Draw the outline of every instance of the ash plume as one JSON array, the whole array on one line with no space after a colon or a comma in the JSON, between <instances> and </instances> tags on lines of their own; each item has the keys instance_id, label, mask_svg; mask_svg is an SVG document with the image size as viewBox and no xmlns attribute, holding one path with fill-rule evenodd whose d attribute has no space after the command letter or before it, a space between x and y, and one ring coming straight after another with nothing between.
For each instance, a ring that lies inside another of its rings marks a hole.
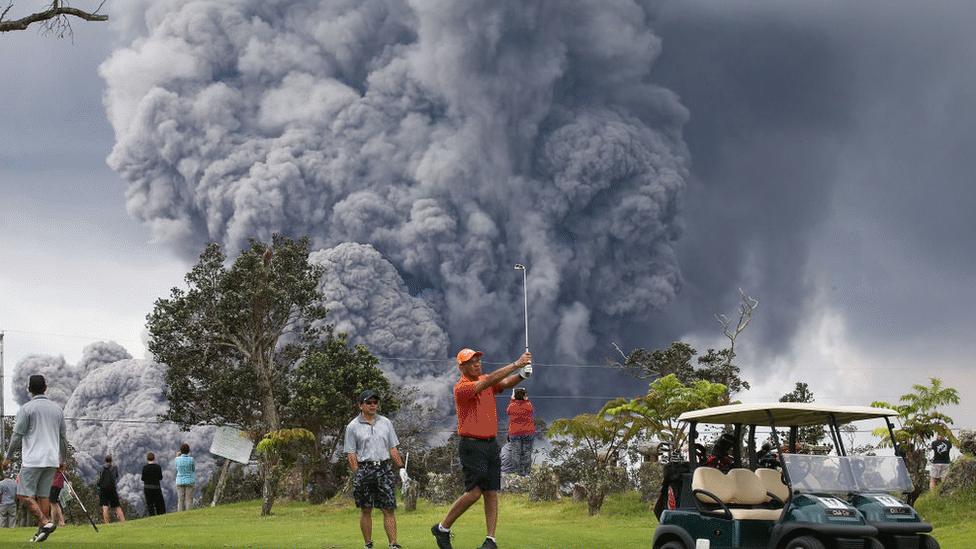
<instances>
[{"instance_id":1,"label":"ash plume","mask_svg":"<svg viewBox=\"0 0 976 549\"><path fill-rule=\"evenodd\" d=\"M78 383L80 378L79 371L74 367L68 364L62 356L40 355L36 354L26 356L15 364L11 389L15 400L18 405L23 405L32 398L28 390L28 381L31 375L44 375L47 385L47 389L45 393L49 399L62 406L67 402Z\"/></svg>"},{"instance_id":2,"label":"ash plume","mask_svg":"<svg viewBox=\"0 0 976 549\"><path fill-rule=\"evenodd\" d=\"M596 342L673 299L682 282L673 247L680 234L680 198L685 185L687 155L680 131L688 115L672 92L652 84L650 70L662 47L650 24L650 8L629 0L459 3L452 0L278 1L209 2L203 0L119 5L129 41L99 68L107 86L104 103L118 140L107 162L127 183L127 210L150 227L154 236L192 258L208 240L220 241L234 254L250 236L268 240L273 232L312 236L319 260L337 264L339 280L323 281L336 322L379 355L445 358L462 346L476 346L505 361L521 349L521 286L512 264L522 262L530 267L529 297L536 341L546 343L546 359L578 359L592 353ZM440 378L447 364L394 362L386 367L405 382ZM371 268L381 271L374 280L364 280Z\"/></svg>"}]
</instances>

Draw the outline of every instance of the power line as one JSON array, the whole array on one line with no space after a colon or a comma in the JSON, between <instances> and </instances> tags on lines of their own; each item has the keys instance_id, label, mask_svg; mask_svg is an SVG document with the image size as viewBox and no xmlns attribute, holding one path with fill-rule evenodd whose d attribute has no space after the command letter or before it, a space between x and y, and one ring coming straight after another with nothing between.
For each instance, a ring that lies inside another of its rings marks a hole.
<instances>
[{"instance_id":1,"label":"power line","mask_svg":"<svg viewBox=\"0 0 976 549\"><path fill-rule=\"evenodd\" d=\"M142 341L109 337L102 337L79 334L66 334L28 330L5 329L6 332L23 334L82 339L93 341L111 341L133 343L144 345ZM918 366L896 366L892 367L882 366L840 366L832 367L820 367L803 369L798 372L842 371L892 371L917 370ZM604 369L608 371L625 371L624 368L606 363L555 363L533 362L537 366L546 367L588 369ZM375 355L378 360L398 362L445 363L454 363L456 359L452 357L440 358L406 357ZM957 364L959 365L942 365L937 368L952 370L970 368L971 365ZM511 362L482 361L487 365L506 365ZM926 367L932 369L931 365Z\"/></svg>"}]
</instances>

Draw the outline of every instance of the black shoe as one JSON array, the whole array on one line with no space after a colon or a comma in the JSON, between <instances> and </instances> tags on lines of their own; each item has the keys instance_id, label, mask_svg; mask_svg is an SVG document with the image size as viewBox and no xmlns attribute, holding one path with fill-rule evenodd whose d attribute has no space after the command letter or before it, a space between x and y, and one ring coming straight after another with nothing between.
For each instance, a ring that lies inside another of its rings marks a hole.
<instances>
[{"instance_id":1,"label":"black shoe","mask_svg":"<svg viewBox=\"0 0 976 549\"><path fill-rule=\"evenodd\" d=\"M438 549L453 549L451 542L452 534L451 532L444 532L439 529L439 524L436 524L431 527L431 531L436 540Z\"/></svg>"},{"instance_id":2,"label":"black shoe","mask_svg":"<svg viewBox=\"0 0 976 549\"><path fill-rule=\"evenodd\" d=\"M49 535L55 531L57 527L55 523L49 522L39 528L38 532L37 532L32 540L34 542L42 542L46 540L49 536Z\"/></svg>"},{"instance_id":3,"label":"black shoe","mask_svg":"<svg viewBox=\"0 0 976 549\"><path fill-rule=\"evenodd\" d=\"M481 546L480 549L497 549L497 544L492 540L488 538L487 537Z\"/></svg>"},{"instance_id":4,"label":"black shoe","mask_svg":"<svg viewBox=\"0 0 976 549\"><path fill-rule=\"evenodd\" d=\"M402 546L396 543L388 545L389 549L402 549Z\"/></svg>"},{"instance_id":5,"label":"black shoe","mask_svg":"<svg viewBox=\"0 0 976 549\"><path fill-rule=\"evenodd\" d=\"M365 549L373 549L374 547L373 542L371 541L367 543L365 543L364 548Z\"/></svg>"}]
</instances>

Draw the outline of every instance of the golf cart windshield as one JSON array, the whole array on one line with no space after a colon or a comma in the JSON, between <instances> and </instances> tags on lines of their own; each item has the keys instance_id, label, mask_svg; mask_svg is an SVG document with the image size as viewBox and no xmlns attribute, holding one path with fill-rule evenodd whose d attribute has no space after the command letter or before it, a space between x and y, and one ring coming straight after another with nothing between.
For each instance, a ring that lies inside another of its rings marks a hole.
<instances>
[{"instance_id":1,"label":"golf cart windshield","mask_svg":"<svg viewBox=\"0 0 976 549\"><path fill-rule=\"evenodd\" d=\"M786 454L782 457L793 490L803 493L829 493L844 494L854 492L908 492L912 490L911 480L902 458L894 456L834 456Z\"/></svg>"},{"instance_id":2,"label":"golf cart windshield","mask_svg":"<svg viewBox=\"0 0 976 549\"><path fill-rule=\"evenodd\" d=\"M848 458L836 456L785 454L782 458L789 478L792 490L804 493L830 493L845 494L857 491L857 487L855 483Z\"/></svg>"},{"instance_id":3,"label":"golf cart windshield","mask_svg":"<svg viewBox=\"0 0 976 549\"><path fill-rule=\"evenodd\" d=\"M891 456L850 456L848 458L855 481L861 491L868 492L872 491L883 492L910 492L913 488L909 473L901 457Z\"/></svg>"}]
</instances>

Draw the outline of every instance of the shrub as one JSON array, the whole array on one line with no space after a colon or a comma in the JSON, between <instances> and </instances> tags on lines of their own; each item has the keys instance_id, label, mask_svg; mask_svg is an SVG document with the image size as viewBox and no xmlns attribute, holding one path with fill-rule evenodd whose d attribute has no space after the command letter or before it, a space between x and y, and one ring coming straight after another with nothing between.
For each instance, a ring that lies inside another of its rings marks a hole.
<instances>
[{"instance_id":1,"label":"shrub","mask_svg":"<svg viewBox=\"0 0 976 549\"><path fill-rule=\"evenodd\" d=\"M971 456L976 456L976 431L969 430L965 430L960 432L958 439L960 451Z\"/></svg>"},{"instance_id":2,"label":"shrub","mask_svg":"<svg viewBox=\"0 0 976 549\"><path fill-rule=\"evenodd\" d=\"M425 493L426 498L435 504L447 504L453 502L463 491L463 481L459 475L450 473L445 474L439 473L428 473L428 480Z\"/></svg>"},{"instance_id":3,"label":"shrub","mask_svg":"<svg viewBox=\"0 0 976 549\"><path fill-rule=\"evenodd\" d=\"M941 485L940 493L944 495L952 495L958 493L963 493L972 492L976 487L976 458L970 455L964 455L953 462L950 466Z\"/></svg>"},{"instance_id":4,"label":"shrub","mask_svg":"<svg viewBox=\"0 0 976 549\"><path fill-rule=\"evenodd\" d=\"M660 492L663 479L663 465L659 463L647 461L640 465L637 475L638 487L642 502L647 503L655 501Z\"/></svg>"},{"instance_id":5,"label":"shrub","mask_svg":"<svg viewBox=\"0 0 976 549\"><path fill-rule=\"evenodd\" d=\"M553 467L547 464L536 467L534 467L528 479L528 496L530 501L553 501L560 498L559 489L559 480Z\"/></svg>"}]
</instances>

